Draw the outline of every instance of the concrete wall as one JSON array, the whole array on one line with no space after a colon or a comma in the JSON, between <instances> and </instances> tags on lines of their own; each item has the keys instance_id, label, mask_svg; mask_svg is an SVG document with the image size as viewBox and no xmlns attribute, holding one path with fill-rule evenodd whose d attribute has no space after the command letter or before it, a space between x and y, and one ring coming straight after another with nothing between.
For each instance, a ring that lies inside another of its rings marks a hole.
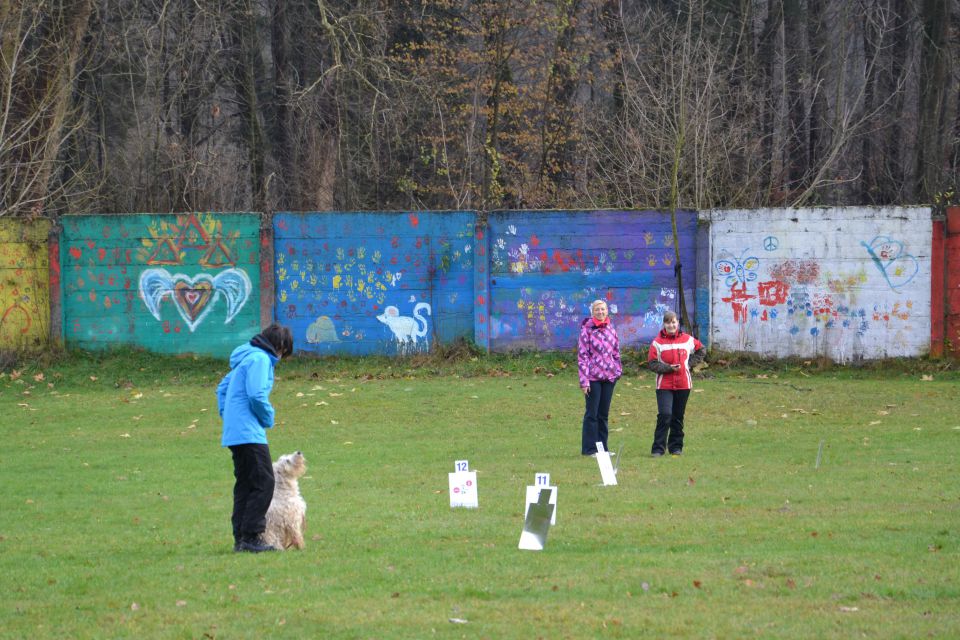
<instances>
[{"instance_id":1,"label":"concrete wall","mask_svg":"<svg viewBox=\"0 0 960 640\"><path fill-rule=\"evenodd\" d=\"M678 310L679 302L675 272L676 260L670 213L651 211L507 211L490 213L486 238L489 255L489 327L479 327L478 333L487 328L490 348L496 352L521 348L547 350L570 349L576 347L580 322L589 316L589 304L596 299L606 300L623 346L634 346L651 341L660 327L663 310ZM677 217L680 254L685 279L686 303L692 318L695 308L697 218L695 212L679 211Z\"/></svg>"},{"instance_id":2,"label":"concrete wall","mask_svg":"<svg viewBox=\"0 0 960 640\"><path fill-rule=\"evenodd\" d=\"M16 349L40 347L48 344L50 319L48 239L49 223L44 220L28 223L18 219L0 219L0 347Z\"/></svg>"},{"instance_id":3,"label":"concrete wall","mask_svg":"<svg viewBox=\"0 0 960 640\"><path fill-rule=\"evenodd\" d=\"M376 354L396 355L427 351L434 342L448 343L459 337L473 338L474 268L474 212L337 213L279 213L274 216L275 318L293 329L297 349L313 353Z\"/></svg>"},{"instance_id":4,"label":"concrete wall","mask_svg":"<svg viewBox=\"0 0 960 640\"><path fill-rule=\"evenodd\" d=\"M63 293L64 336L68 344L85 348L99 348L126 343L162 353L198 353L225 356L239 343L254 336L260 327L259 215L244 214L199 214L173 215L83 215L64 217L60 252Z\"/></svg>"},{"instance_id":5,"label":"concrete wall","mask_svg":"<svg viewBox=\"0 0 960 640\"><path fill-rule=\"evenodd\" d=\"M713 348L773 356L825 357L837 361L925 355L930 349L931 233L931 212L929 208L847 208L812 209L720 210L701 214L710 223L711 303L710 341Z\"/></svg>"}]
</instances>

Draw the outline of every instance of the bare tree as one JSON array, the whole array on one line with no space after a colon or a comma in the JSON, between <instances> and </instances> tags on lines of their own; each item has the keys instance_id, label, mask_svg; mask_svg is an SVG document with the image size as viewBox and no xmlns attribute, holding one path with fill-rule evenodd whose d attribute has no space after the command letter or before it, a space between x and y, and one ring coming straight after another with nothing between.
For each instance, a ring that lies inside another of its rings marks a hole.
<instances>
[{"instance_id":1,"label":"bare tree","mask_svg":"<svg viewBox=\"0 0 960 640\"><path fill-rule=\"evenodd\" d=\"M0 136L0 216L12 215L32 217L56 213L47 209L53 199L78 187L78 183L58 172L58 157L67 142L80 126L82 114L75 112L72 91L77 74L77 63L82 57L84 38L93 9L93 0L54 1L34 0L7 0L0 3Z\"/></svg>"}]
</instances>

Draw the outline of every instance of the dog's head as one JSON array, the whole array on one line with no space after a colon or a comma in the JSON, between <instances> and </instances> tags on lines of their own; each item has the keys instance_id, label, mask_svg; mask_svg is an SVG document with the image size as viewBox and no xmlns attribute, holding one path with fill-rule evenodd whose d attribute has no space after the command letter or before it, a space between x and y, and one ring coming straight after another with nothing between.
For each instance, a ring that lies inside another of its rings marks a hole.
<instances>
[{"instance_id":1,"label":"dog's head","mask_svg":"<svg viewBox=\"0 0 960 640\"><path fill-rule=\"evenodd\" d=\"M292 453L281 456L274 465L274 470L275 474L285 477L292 478L299 478L306 472L306 461L304 455L299 451Z\"/></svg>"}]
</instances>

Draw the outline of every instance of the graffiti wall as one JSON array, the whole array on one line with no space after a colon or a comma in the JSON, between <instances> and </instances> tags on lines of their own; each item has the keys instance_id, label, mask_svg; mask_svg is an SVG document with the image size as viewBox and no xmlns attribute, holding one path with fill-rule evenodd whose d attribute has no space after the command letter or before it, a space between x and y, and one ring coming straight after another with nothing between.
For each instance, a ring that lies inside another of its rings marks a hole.
<instances>
[{"instance_id":1,"label":"graffiti wall","mask_svg":"<svg viewBox=\"0 0 960 640\"><path fill-rule=\"evenodd\" d=\"M397 355L426 352L434 342L447 343L459 337L473 338L474 214L470 212L377 213L279 213L274 216L275 318L293 329L297 349L316 353L375 354Z\"/></svg>"},{"instance_id":2,"label":"graffiti wall","mask_svg":"<svg viewBox=\"0 0 960 640\"><path fill-rule=\"evenodd\" d=\"M50 309L49 296L49 265L48 240L49 224L45 221L30 223L13 219L1 219L0 224L0 349L18 349L44 345L48 342Z\"/></svg>"},{"instance_id":3,"label":"graffiti wall","mask_svg":"<svg viewBox=\"0 0 960 640\"><path fill-rule=\"evenodd\" d=\"M852 360L921 355L928 352L930 343L931 215L929 208L847 208L733 211L711 211L711 346L722 350L757 353L766 356L826 357L842 363Z\"/></svg>"},{"instance_id":4,"label":"graffiti wall","mask_svg":"<svg viewBox=\"0 0 960 640\"><path fill-rule=\"evenodd\" d=\"M581 320L589 316L589 304L596 299L606 300L623 346L634 346L650 342L660 328L663 311L679 309L674 240L670 213L647 211L591 211L537 212L507 211L490 214L487 235L489 258L489 325L490 347L497 352L518 349L560 350L576 347ZM683 210L677 214L680 259L684 270L687 309L694 314L697 213Z\"/></svg>"},{"instance_id":5,"label":"graffiti wall","mask_svg":"<svg viewBox=\"0 0 960 640\"><path fill-rule=\"evenodd\" d=\"M68 216L64 218L61 250L64 320L63 329L67 343L85 348L99 348L119 344L137 345L156 352L227 355L236 345L258 333L260 327L259 216L248 214L196 214L158 215L112 215Z\"/></svg>"}]
</instances>

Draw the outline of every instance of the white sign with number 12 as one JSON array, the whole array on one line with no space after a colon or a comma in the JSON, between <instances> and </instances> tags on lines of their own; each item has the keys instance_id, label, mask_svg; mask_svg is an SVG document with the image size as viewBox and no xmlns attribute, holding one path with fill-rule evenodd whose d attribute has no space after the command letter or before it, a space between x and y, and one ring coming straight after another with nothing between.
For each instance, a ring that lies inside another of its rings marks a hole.
<instances>
[{"instance_id":1,"label":"white sign with number 12","mask_svg":"<svg viewBox=\"0 0 960 640\"><path fill-rule=\"evenodd\" d=\"M448 474L450 501L451 508L463 507L468 508L478 508L478 492L476 471L469 471L468 460L456 460L455 465L455 472Z\"/></svg>"}]
</instances>

